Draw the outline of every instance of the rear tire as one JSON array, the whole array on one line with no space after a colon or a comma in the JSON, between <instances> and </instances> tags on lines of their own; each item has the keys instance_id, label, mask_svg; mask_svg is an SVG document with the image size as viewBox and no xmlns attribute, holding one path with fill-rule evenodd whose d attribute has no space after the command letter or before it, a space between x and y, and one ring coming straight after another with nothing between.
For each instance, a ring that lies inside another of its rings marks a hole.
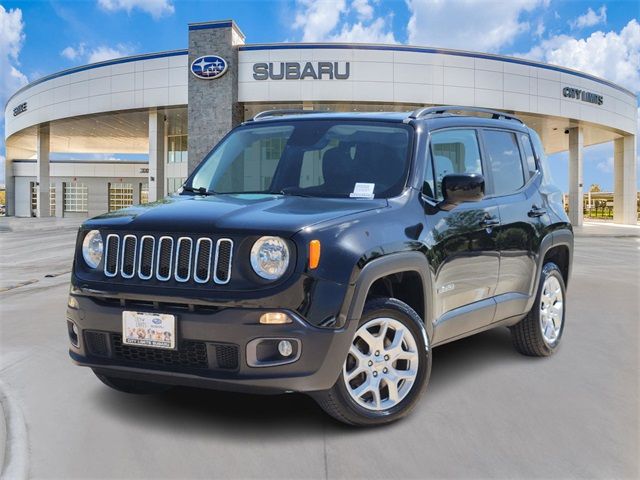
<instances>
[{"instance_id":1,"label":"rear tire","mask_svg":"<svg viewBox=\"0 0 640 480\"><path fill-rule=\"evenodd\" d=\"M536 297L533 307L526 317L511 328L513 343L517 351L528 356L549 356L557 350L563 333L565 322L565 306L566 292L564 280L561 271L555 263L549 262L544 265L539 283Z\"/></svg>"},{"instance_id":2,"label":"rear tire","mask_svg":"<svg viewBox=\"0 0 640 480\"><path fill-rule=\"evenodd\" d=\"M425 343L422 321L413 309L399 300L391 298L376 298L367 302L342 370L334 386L329 390L313 394L314 399L329 415L346 424L360 426L371 426L385 424L395 421L406 415L413 409L428 383L431 367L431 351Z\"/></svg>"},{"instance_id":3,"label":"rear tire","mask_svg":"<svg viewBox=\"0 0 640 480\"><path fill-rule=\"evenodd\" d=\"M120 392L132 394L156 394L164 392L170 389L171 386L163 384L148 382L134 380L104 375L93 371L98 378L98 379L111 388Z\"/></svg>"}]
</instances>

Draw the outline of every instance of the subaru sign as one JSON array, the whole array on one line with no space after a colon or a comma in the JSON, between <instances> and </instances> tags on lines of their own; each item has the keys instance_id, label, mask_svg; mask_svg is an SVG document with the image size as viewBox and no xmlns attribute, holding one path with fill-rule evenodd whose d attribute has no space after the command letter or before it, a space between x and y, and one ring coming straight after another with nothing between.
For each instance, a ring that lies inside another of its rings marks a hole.
<instances>
[{"instance_id":1,"label":"subaru sign","mask_svg":"<svg viewBox=\"0 0 640 480\"><path fill-rule=\"evenodd\" d=\"M207 55L196 58L192 63L190 69L194 76L203 79L213 79L221 77L227 71L228 65L224 59L218 56L212 55Z\"/></svg>"}]
</instances>

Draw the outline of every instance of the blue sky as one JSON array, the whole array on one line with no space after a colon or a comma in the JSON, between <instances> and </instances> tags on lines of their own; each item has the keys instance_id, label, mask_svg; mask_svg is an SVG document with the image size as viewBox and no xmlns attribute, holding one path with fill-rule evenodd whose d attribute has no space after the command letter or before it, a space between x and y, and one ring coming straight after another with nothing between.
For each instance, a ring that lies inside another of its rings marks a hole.
<instances>
[{"instance_id":1,"label":"blue sky","mask_svg":"<svg viewBox=\"0 0 640 480\"><path fill-rule=\"evenodd\" d=\"M134 0L32 1L0 1L0 100L2 104L20 86L50 73L74 66L131 54L187 48L187 23L219 19L233 18L246 35L248 43L296 41L338 41L399 43L447 47L520 56L580 69L614 81L640 94L640 2L633 0L608 1L512 0L286 0L220 1ZM611 144L585 149L584 184L598 183L606 190L611 190L613 181ZM567 165L566 153L553 156L551 163L555 180L566 189ZM0 144L0 161L4 160L4 132Z\"/></svg>"}]
</instances>

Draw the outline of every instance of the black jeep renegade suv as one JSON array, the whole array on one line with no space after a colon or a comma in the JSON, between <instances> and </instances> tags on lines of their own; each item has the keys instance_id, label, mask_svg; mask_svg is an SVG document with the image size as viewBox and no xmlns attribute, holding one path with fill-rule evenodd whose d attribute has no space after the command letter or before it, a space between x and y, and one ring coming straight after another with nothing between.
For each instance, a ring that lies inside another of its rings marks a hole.
<instances>
[{"instance_id":1,"label":"black jeep renegade suv","mask_svg":"<svg viewBox=\"0 0 640 480\"><path fill-rule=\"evenodd\" d=\"M494 327L510 327L516 349L527 355L546 356L557 350L564 328L566 287L571 271L573 236L559 190L551 184L539 136L514 116L495 111L458 107L434 107L409 113L330 113L279 111L264 112L231 131L199 165L178 193L157 202L123 209L86 221L79 231L67 315L71 357L77 364L91 367L101 381L114 389L132 393L158 392L177 384L268 393L296 391L310 393L329 414L348 424L369 425L391 422L409 412L425 389L430 373L433 347Z\"/></svg>"}]
</instances>

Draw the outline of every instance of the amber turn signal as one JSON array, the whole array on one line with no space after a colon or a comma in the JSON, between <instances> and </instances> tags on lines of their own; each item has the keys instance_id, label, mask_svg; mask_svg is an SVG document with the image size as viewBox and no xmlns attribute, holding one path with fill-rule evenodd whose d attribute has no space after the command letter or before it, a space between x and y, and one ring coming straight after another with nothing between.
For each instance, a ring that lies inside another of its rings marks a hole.
<instances>
[{"instance_id":1,"label":"amber turn signal","mask_svg":"<svg viewBox=\"0 0 640 480\"><path fill-rule=\"evenodd\" d=\"M309 268L314 270L318 266L320 259L321 245L319 240L312 240L309 244Z\"/></svg>"}]
</instances>

